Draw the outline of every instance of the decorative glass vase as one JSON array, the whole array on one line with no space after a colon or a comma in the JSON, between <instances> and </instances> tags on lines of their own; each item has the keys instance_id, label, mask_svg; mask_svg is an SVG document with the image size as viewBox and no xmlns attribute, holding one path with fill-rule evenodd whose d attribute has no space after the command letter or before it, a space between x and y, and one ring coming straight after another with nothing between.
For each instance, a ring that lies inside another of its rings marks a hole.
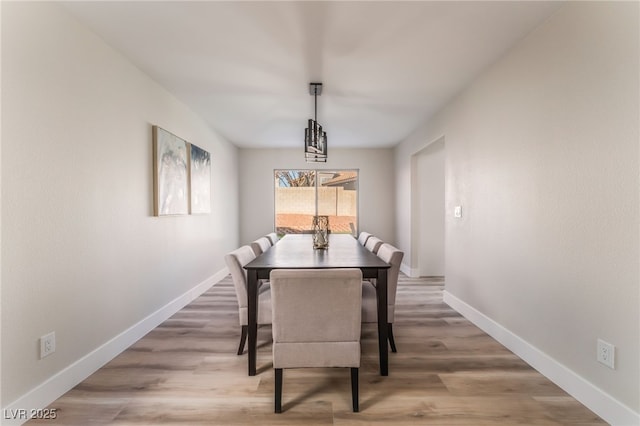
<instances>
[{"instance_id":1,"label":"decorative glass vase","mask_svg":"<svg viewBox=\"0 0 640 426\"><path fill-rule=\"evenodd\" d=\"M327 249L329 244L328 234L329 232L329 223L328 216L313 216L313 245L314 249Z\"/></svg>"}]
</instances>

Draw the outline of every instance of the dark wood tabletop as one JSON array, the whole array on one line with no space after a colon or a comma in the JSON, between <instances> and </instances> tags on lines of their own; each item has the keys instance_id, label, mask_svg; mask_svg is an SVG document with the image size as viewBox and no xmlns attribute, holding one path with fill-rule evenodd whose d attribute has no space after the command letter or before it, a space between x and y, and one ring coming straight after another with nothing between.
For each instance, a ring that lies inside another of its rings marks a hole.
<instances>
[{"instance_id":1,"label":"dark wood tabletop","mask_svg":"<svg viewBox=\"0 0 640 426\"><path fill-rule=\"evenodd\" d=\"M311 234L290 234L281 239L271 248L246 265L244 269L259 269L263 270L278 269L302 269L347 268L374 269L391 267L390 265L368 250L349 234L329 234L329 248L324 250L313 250L313 239Z\"/></svg>"},{"instance_id":2,"label":"dark wood tabletop","mask_svg":"<svg viewBox=\"0 0 640 426\"><path fill-rule=\"evenodd\" d=\"M257 291L259 279L268 279L272 269L312 269L357 268L361 270L364 278L377 278L376 286L378 317L378 335L380 366L380 375L388 376L388 356L387 291L387 273L390 265L368 250L349 234L329 234L329 248L322 250L313 249L313 238L311 234L290 234L280 239L277 243L255 259L244 266L247 271L248 323L248 373L251 377L256 374L257 314Z\"/></svg>"}]
</instances>

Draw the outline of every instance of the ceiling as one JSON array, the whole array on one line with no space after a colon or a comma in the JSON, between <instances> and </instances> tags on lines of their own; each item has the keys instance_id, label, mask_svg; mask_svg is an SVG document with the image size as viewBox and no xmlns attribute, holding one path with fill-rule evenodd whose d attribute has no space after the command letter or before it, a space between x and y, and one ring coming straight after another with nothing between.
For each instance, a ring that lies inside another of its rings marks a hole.
<instances>
[{"instance_id":1,"label":"ceiling","mask_svg":"<svg viewBox=\"0 0 640 426\"><path fill-rule=\"evenodd\" d=\"M318 120L327 131L329 147L390 147L401 141L494 62L559 8L562 2L531 1L461 2L456 1L392 2L363 1L289 2L124 1L110 2L82 1L64 3L71 13L143 71L201 116L221 135L239 147L302 147L306 120L313 117L313 97L309 93L309 82L323 82L323 94L318 99Z\"/></svg>"}]
</instances>

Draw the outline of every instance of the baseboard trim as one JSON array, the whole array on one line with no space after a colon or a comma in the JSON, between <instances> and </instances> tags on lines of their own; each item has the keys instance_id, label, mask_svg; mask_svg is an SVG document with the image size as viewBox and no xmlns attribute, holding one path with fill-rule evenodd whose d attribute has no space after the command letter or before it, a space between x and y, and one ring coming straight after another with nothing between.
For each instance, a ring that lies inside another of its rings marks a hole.
<instances>
[{"instance_id":1,"label":"baseboard trim","mask_svg":"<svg viewBox=\"0 0 640 426\"><path fill-rule=\"evenodd\" d=\"M412 268L404 263L401 263L400 269L403 273L409 277L417 277L419 276L419 272L417 268Z\"/></svg>"},{"instance_id":2,"label":"baseboard trim","mask_svg":"<svg viewBox=\"0 0 640 426\"><path fill-rule=\"evenodd\" d=\"M444 302L521 358L542 374L601 417L610 424L616 426L633 426L640 425L640 415L616 399L518 336L471 306L445 290L443 294Z\"/></svg>"},{"instance_id":3,"label":"baseboard trim","mask_svg":"<svg viewBox=\"0 0 640 426\"><path fill-rule=\"evenodd\" d=\"M29 413L33 410L44 408L92 374L156 327L206 291L229 274L227 267L206 279L134 325L48 379L12 403L2 409L0 420L1 425L20 425L29 420Z\"/></svg>"}]
</instances>

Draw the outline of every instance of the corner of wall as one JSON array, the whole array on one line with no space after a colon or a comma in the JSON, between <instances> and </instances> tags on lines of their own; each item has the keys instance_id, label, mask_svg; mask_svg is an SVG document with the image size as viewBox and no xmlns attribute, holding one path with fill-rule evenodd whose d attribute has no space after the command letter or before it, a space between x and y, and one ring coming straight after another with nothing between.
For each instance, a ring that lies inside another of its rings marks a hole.
<instances>
[{"instance_id":1,"label":"corner of wall","mask_svg":"<svg viewBox=\"0 0 640 426\"><path fill-rule=\"evenodd\" d=\"M409 277L418 277L419 275L419 270L416 268L412 268L408 265L404 263L402 263L400 267L401 272L402 272Z\"/></svg>"}]
</instances>

